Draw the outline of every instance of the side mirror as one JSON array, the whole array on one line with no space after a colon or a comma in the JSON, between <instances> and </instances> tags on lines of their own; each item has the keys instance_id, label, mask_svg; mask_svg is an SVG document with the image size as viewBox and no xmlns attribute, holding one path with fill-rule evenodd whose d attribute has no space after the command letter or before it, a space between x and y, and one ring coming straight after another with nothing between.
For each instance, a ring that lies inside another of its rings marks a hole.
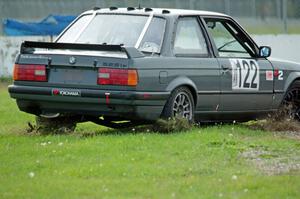
<instances>
[{"instance_id":1,"label":"side mirror","mask_svg":"<svg viewBox=\"0 0 300 199\"><path fill-rule=\"evenodd\" d=\"M208 28L213 29L216 27L216 22L211 21L207 21L209 22L206 22Z\"/></svg>"},{"instance_id":2,"label":"side mirror","mask_svg":"<svg viewBox=\"0 0 300 199\"><path fill-rule=\"evenodd\" d=\"M271 48L268 46L263 46L259 47L259 57L266 58L270 56L271 54Z\"/></svg>"}]
</instances>

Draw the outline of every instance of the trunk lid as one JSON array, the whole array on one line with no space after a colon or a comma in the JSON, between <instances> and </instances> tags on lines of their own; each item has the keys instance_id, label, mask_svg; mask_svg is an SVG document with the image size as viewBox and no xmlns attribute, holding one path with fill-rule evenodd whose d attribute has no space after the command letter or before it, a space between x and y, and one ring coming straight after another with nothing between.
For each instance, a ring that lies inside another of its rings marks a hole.
<instances>
[{"instance_id":1,"label":"trunk lid","mask_svg":"<svg viewBox=\"0 0 300 199\"><path fill-rule=\"evenodd\" d=\"M45 42L24 42L21 47L21 52L16 61L17 64L41 64L46 66L47 70L47 75L48 81L44 83L39 83L42 85L54 85L66 87L82 87L86 86L103 89L108 88L113 89L117 87L119 90L121 86L98 85L97 82L99 68L106 68L127 69L132 67L132 58L136 58L145 56L141 52L136 49L131 47L127 48L119 45L101 45L79 44L49 43Z\"/></svg>"}]
</instances>

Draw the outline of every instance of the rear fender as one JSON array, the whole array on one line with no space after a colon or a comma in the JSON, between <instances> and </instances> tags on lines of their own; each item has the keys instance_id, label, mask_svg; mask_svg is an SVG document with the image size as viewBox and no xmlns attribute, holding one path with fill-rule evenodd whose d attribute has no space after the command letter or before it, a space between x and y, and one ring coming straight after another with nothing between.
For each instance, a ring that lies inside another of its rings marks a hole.
<instances>
[{"instance_id":1,"label":"rear fender","mask_svg":"<svg viewBox=\"0 0 300 199\"><path fill-rule=\"evenodd\" d=\"M196 85L195 84L192 80L185 76L181 76L176 78L170 82L166 89L167 91L171 92L176 88L182 86L187 86L191 91L193 95L195 104L196 104L197 100L197 90L198 90Z\"/></svg>"}]
</instances>

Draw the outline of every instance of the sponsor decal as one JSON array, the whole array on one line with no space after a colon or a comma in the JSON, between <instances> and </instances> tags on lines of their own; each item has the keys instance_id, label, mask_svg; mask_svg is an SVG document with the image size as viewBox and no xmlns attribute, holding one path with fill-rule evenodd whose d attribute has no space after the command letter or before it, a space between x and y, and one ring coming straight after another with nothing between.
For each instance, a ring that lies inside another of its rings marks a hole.
<instances>
[{"instance_id":1,"label":"sponsor decal","mask_svg":"<svg viewBox=\"0 0 300 199\"><path fill-rule=\"evenodd\" d=\"M29 55L23 54L19 56L21 57L19 58L32 59L47 59L49 58L41 55Z\"/></svg>"},{"instance_id":2,"label":"sponsor decal","mask_svg":"<svg viewBox=\"0 0 300 199\"><path fill-rule=\"evenodd\" d=\"M266 71L266 80L269 81L273 81L274 77L273 79L273 71Z\"/></svg>"},{"instance_id":3,"label":"sponsor decal","mask_svg":"<svg viewBox=\"0 0 300 199\"><path fill-rule=\"evenodd\" d=\"M77 97L81 96L81 92L78 90L74 90L58 89L53 89L52 91L52 95L57 96L70 96Z\"/></svg>"},{"instance_id":4,"label":"sponsor decal","mask_svg":"<svg viewBox=\"0 0 300 199\"><path fill-rule=\"evenodd\" d=\"M248 59L230 59L230 61L232 69L232 89L235 90L252 90L254 91L259 90L259 85L260 81L259 76L259 67L258 63L254 60Z\"/></svg>"}]
</instances>

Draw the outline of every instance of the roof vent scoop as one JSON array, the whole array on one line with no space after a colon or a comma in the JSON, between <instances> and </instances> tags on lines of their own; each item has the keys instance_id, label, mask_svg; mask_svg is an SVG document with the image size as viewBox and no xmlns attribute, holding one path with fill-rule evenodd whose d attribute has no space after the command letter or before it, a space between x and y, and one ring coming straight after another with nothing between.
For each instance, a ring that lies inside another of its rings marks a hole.
<instances>
[{"instance_id":1,"label":"roof vent scoop","mask_svg":"<svg viewBox=\"0 0 300 199\"><path fill-rule=\"evenodd\" d=\"M151 8L145 8L145 12L150 12L154 10Z\"/></svg>"},{"instance_id":2,"label":"roof vent scoop","mask_svg":"<svg viewBox=\"0 0 300 199\"><path fill-rule=\"evenodd\" d=\"M119 8L115 7L111 7L109 8L112 12L112 10L117 10Z\"/></svg>"},{"instance_id":3,"label":"roof vent scoop","mask_svg":"<svg viewBox=\"0 0 300 199\"><path fill-rule=\"evenodd\" d=\"M131 11L136 9L133 7L129 7L128 6L127 11Z\"/></svg>"},{"instance_id":4,"label":"roof vent scoop","mask_svg":"<svg viewBox=\"0 0 300 199\"><path fill-rule=\"evenodd\" d=\"M94 7L93 9L94 11L99 10L101 10L101 8L99 7Z\"/></svg>"},{"instance_id":5,"label":"roof vent scoop","mask_svg":"<svg viewBox=\"0 0 300 199\"><path fill-rule=\"evenodd\" d=\"M143 8L142 9L140 2L139 5L137 8L138 10L142 10Z\"/></svg>"},{"instance_id":6,"label":"roof vent scoop","mask_svg":"<svg viewBox=\"0 0 300 199\"><path fill-rule=\"evenodd\" d=\"M169 14L171 12L168 10L162 10L162 14Z\"/></svg>"}]
</instances>

